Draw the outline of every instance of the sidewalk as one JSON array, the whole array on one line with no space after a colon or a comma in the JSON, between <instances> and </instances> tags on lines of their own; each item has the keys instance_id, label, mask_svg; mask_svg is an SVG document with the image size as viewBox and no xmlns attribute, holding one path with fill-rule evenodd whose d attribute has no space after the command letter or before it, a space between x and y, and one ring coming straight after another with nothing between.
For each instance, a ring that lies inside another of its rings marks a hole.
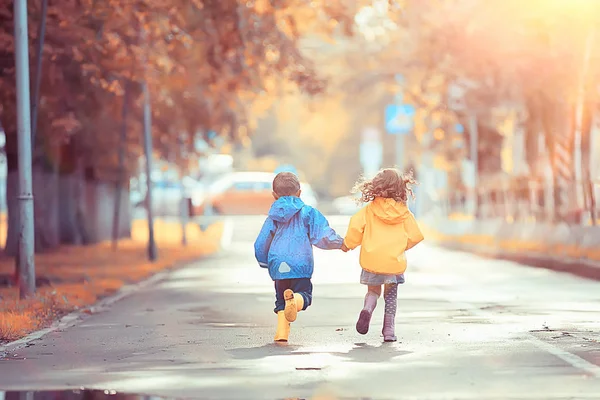
<instances>
[{"instance_id":1,"label":"sidewalk","mask_svg":"<svg viewBox=\"0 0 600 400\"><path fill-rule=\"evenodd\" d=\"M600 229L596 227L571 226L564 224L558 225L530 222L517 222L513 223L497 220L480 221L471 219L449 219L429 217L423 218L420 222L426 238L430 241L452 249L471 252L482 256L519 262L534 267L544 268L560 272L565 272L589 279L600 280Z\"/></svg>"},{"instance_id":2,"label":"sidewalk","mask_svg":"<svg viewBox=\"0 0 600 400\"><path fill-rule=\"evenodd\" d=\"M18 339L32 332L48 326L53 322L69 312L86 308L104 297L114 293L125 285L139 282L160 271L195 260L218 250L223 224L214 224L202 233L197 224L189 223L187 230L188 246L181 246L181 226L176 222L165 222L158 220L155 224L156 239L158 250L158 260L154 263L147 261L147 227L144 221L133 221L132 239L119 241L117 252L113 252L111 243L107 242L91 246L65 246L50 253L36 255L36 275L38 286L36 295L31 299L19 300L18 287L0 287L0 344ZM0 276L11 277L14 271L14 262L12 258L0 259Z\"/></svg>"}]
</instances>

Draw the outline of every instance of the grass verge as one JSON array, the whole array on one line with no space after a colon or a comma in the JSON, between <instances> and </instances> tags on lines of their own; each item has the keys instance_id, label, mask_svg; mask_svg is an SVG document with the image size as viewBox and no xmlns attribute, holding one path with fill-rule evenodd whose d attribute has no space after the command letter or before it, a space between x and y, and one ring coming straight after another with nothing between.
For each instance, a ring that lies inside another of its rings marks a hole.
<instances>
[{"instance_id":1,"label":"grass verge","mask_svg":"<svg viewBox=\"0 0 600 400\"><path fill-rule=\"evenodd\" d=\"M138 282L156 273L216 252L218 250L223 227L220 223L213 224L203 233L197 224L190 223L187 228L188 246L181 246L181 226L176 222L155 221L155 234L158 250L158 260L152 263L147 260L147 227L144 221L134 221L132 228L132 239L120 240L117 251L113 251L111 243L106 242L91 246L65 246L49 253L36 255L36 276L47 278L49 284L38 287L36 294L31 298L20 300L17 286L0 288L0 343L16 340L45 327L71 311L85 309L103 298L116 292L124 285ZM12 258L0 259L0 274L11 275L14 270L14 262Z\"/></svg>"}]
</instances>

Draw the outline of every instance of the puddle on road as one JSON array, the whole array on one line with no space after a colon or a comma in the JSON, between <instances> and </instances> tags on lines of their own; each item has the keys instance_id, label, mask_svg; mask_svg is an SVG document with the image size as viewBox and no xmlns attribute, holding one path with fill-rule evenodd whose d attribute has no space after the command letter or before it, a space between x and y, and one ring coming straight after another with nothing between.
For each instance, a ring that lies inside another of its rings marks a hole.
<instances>
[{"instance_id":1,"label":"puddle on road","mask_svg":"<svg viewBox=\"0 0 600 400\"><path fill-rule=\"evenodd\" d=\"M253 328L258 326L257 324L247 323L218 323L215 322L211 323L206 323L206 325L215 327L232 328Z\"/></svg>"},{"instance_id":2,"label":"puddle on road","mask_svg":"<svg viewBox=\"0 0 600 400\"><path fill-rule=\"evenodd\" d=\"M174 397L166 397L134 394L122 393L112 390L85 390L40 391L8 391L4 392L0 391L0 400L81 400L155 400L177 399Z\"/></svg>"},{"instance_id":3,"label":"puddle on road","mask_svg":"<svg viewBox=\"0 0 600 400\"><path fill-rule=\"evenodd\" d=\"M0 391L0 400L161 400L180 399L176 397L168 397L136 394L122 393L112 390L94 390L83 389L79 390L45 391L8 391L6 392ZM281 397L286 400L310 400L310 398L293 398ZM341 398L333 397L326 397L331 400L341 400ZM361 398L361 400L370 400L367 398ZM200 393L198 398L202 398ZM314 398L323 398L319 396Z\"/></svg>"}]
</instances>

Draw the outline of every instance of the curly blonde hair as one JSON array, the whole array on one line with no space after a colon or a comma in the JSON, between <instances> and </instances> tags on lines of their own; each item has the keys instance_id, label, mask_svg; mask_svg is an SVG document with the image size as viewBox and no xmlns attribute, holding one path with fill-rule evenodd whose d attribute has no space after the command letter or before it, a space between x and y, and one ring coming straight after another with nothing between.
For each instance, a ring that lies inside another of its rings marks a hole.
<instances>
[{"instance_id":1,"label":"curly blonde hair","mask_svg":"<svg viewBox=\"0 0 600 400\"><path fill-rule=\"evenodd\" d=\"M417 181L414 179L412 171L404 173L394 168L387 168L381 170L373 179L366 179L362 177L358 180L352 190L352 193L361 193L358 203L367 203L373 201L376 197L391 198L398 202L407 203L409 195L414 199L414 194L411 185L416 185Z\"/></svg>"}]
</instances>

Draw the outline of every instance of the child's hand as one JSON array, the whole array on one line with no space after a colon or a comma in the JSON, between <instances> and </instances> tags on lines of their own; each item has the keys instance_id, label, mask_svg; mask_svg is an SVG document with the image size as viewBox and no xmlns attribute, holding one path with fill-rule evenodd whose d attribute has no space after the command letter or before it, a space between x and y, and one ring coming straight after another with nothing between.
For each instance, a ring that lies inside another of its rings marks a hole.
<instances>
[{"instance_id":1,"label":"child's hand","mask_svg":"<svg viewBox=\"0 0 600 400\"><path fill-rule=\"evenodd\" d=\"M348 252L349 250L346 246L345 244L342 244L341 250L344 252Z\"/></svg>"}]
</instances>

